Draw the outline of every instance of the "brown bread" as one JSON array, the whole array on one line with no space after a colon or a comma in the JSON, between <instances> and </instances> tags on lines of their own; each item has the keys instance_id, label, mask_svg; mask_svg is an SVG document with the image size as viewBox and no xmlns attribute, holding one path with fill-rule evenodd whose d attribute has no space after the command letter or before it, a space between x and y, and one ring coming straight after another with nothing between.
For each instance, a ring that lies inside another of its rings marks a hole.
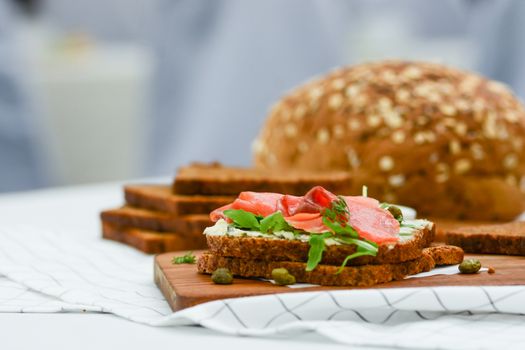
<instances>
[{"instance_id":1,"label":"brown bread","mask_svg":"<svg viewBox=\"0 0 525 350\"><path fill-rule=\"evenodd\" d=\"M194 237L184 236L174 233L160 233L136 228L122 227L106 222L102 222L102 231L104 239L109 239L129 245L143 252L150 254L155 254L173 251L186 250L195 250L205 248L206 244L203 235L195 235Z\"/></svg>"},{"instance_id":2,"label":"brown bread","mask_svg":"<svg viewBox=\"0 0 525 350\"><path fill-rule=\"evenodd\" d=\"M502 222L488 221L481 221L463 220L459 220L440 218L429 218L430 221L434 222L436 226L435 242L445 242L445 237L447 232L459 229L465 227L478 226L498 224Z\"/></svg>"},{"instance_id":3,"label":"brown bread","mask_svg":"<svg viewBox=\"0 0 525 350\"><path fill-rule=\"evenodd\" d=\"M175 232L181 234L202 234L204 228L212 224L208 215L200 214L181 216L177 216L167 213L125 206L121 208L106 210L101 213L101 219L105 222L125 227L133 227L146 230L161 232Z\"/></svg>"},{"instance_id":4,"label":"brown bread","mask_svg":"<svg viewBox=\"0 0 525 350\"><path fill-rule=\"evenodd\" d=\"M429 252L430 252L437 266L442 265L451 265L458 264L462 262L464 257L464 252L462 248L456 246L450 245L443 245L434 245L429 248Z\"/></svg>"},{"instance_id":5,"label":"brown bread","mask_svg":"<svg viewBox=\"0 0 525 350\"><path fill-rule=\"evenodd\" d=\"M254 162L259 167L273 171L277 169L346 170L353 174L353 192L359 191L362 185L368 185L370 194L379 200L415 207L420 215L463 219L509 221L515 219L525 208L525 110L523 105L506 86L473 73L433 63L392 60L366 63L337 69L294 89L274 105L254 145Z\"/></svg>"},{"instance_id":6,"label":"brown bread","mask_svg":"<svg viewBox=\"0 0 525 350\"><path fill-rule=\"evenodd\" d=\"M304 262L308 259L309 243L296 240L274 239L244 236L240 237L207 235L207 241L210 252L219 256L232 257L246 259L272 261L295 261ZM423 248L428 247L434 238L434 224L415 233L411 239L399 243L391 247L384 245L380 245L377 257L363 256L349 261L348 265L382 264L397 263L415 259L421 256ZM356 245L330 245L324 250L322 263L329 265L340 265L348 255L355 253Z\"/></svg>"},{"instance_id":7,"label":"brown bread","mask_svg":"<svg viewBox=\"0 0 525 350\"><path fill-rule=\"evenodd\" d=\"M306 264L301 262L253 260L218 256L213 254L205 253L198 259L198 271L201 273L211 273L218 268L228 268L235 276L244 277L257 277L271 279L271 273L274 268L285 268L295 277L297 282L311 283L320 285L331 286L356 286L365 287L394 280L400 280L409 275L431 270L434 266L434 261L429 253L425 253L417 259L397 264L369 265L345 267L340 274L336 274L338 267L330 265L318 265L315 270L309 272L305 271Z\"/></svg>"},{"instance_id":8,"label":"brown bread","mask_svg":"<svg viewBox=\"0 0 525 350\"><path fill-rule=\"evenodd\" d=\"M303 195L313 187L319 185L336 194L349 195L351 186L351 178L347 171L314 172L310 171L295 172L288 170L284 171L272 170L259 170L252 168L227 167L216 164L193 164L179 169L173 185L173 193L191 195L195 194L204 195L238 195L241 191L272 192L299 195Z\"/></svg>"},{"instance_id":9,"label":"brown bread","mask_svg":"<svg viewBox=\"0 0 525 350\"><path fill-rule=\"evenodd\" d=\"M503 254L508 255L525 255L525 222L510 222L512 223L466 227L456 229L446 232L445 237L446 243L462 247L466 252L471 253Z\"/></svg>"},{"instance_id":10,"label":"brown bread","mask_svg":"<svg viewBox=\"0 0 525 350\"><path fill-rule=\"evenodd\" d=\"M231 196L211 196L189 195L176 195L172 193L172 187L168 185L129 185L124 187L126 203L134 207L159 211L176 215L204 214L208 215L211 211L234 201L235 197Z\"/></svg>"}]
</instances>

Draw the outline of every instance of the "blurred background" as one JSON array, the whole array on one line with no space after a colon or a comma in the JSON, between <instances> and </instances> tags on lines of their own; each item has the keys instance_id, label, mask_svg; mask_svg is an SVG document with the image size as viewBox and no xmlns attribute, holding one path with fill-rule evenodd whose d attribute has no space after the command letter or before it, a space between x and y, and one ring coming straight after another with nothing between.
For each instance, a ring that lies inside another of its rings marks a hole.
<instances>
[{"instance_id":1,"label":"blurred background","mask_svg":"<svg viewBox=\"0 0 525 350\"><path fill-rule=\"evenodd\" d=\"M509 84L520 98L525 96L525 48L523 44L525 0L450 0L432 1L404 0L259 0L0 0L0 192L162 175L173 175L177 167L192 161L221 161L230 165L250 165L250 147L270 107L283 93L308 79L341 65L386 58L404 58L436 61L475 71Z\"/></svg>"}]
</instances>

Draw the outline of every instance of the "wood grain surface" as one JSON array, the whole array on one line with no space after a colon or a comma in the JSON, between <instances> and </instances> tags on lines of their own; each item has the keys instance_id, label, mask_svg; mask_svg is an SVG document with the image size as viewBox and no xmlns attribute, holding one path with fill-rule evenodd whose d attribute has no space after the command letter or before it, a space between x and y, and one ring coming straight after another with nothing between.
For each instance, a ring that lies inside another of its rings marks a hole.
<instances>
[{"instance_id":1,"label":"wood grain surface","mask_svg":"<svg viewBox=\"0 0 525 350\"><path fill-rule=\"evenodd\" d=\"M183 254L179 253L165 253L156 256L154 269L155 281L166 298L173 310L178 310L209 301L220 299L269 294L341 289L356 289L347 287L319 287L292 289L287 287L277 286L267 282L254 279L247 279L235 278L233 285L217 285L212 282L209 275L204 275L197 273L196 266L187 264L173 265L170 259ZM441 286L510 285L525 285L525 257L489 255L466 255L466 258L478 258L484 267L492 266L496 271L493 275L486 272L471 275L440 275L396 281L378 285L373 288L389 288Z\"/></svg>"}]
</instances>

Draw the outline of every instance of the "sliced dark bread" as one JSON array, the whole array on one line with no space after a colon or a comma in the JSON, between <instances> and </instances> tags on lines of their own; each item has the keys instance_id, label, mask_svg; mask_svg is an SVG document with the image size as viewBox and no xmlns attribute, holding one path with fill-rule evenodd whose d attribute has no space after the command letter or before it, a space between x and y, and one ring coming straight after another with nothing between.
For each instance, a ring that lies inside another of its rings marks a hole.
<instances>
[{"instance_id":1,"label":"sliced dark bread","mask_svg":"<svg viewBox=\"0 0 525 350\"><path fill-rule=\"evenodd\" d=\"M444 218L430 218L430 220L436 224L436 229L435 242L445 242L445 237L447 232L465 227L478 226L492 225L496 224L500 224L502 222L486 221L460 220L448 219Z\"/></svg>"},{"instance_id":2,"label":"sliced dark bread","mask_svg":"<svg viewBox=\"0 0 525 350\"><path fill-rule=\"evenodd\" d=\"M430 250L431 254L437 266L442 265L452 265L457 264L462 262L464 257L464 252L462 248L452 245L448 245L441 244L437 245L431 245Z\"/></svg>"},{"instance_id":3,"label":"sliced dark bread","mask_svg":"<svg viewBox=\"0 0 525 350\"><path fill-rule=\"evenodd\" d=\"M134 207L159 211L176 215L204 214L208 215L213 210L230 203L235 200L235 196L211 196L189 195L176 195L172 193L172 187L168 185L126 185L124 189L126 203Z\"/></svg>"},{"instance_id":4,"label":"sliced dark bread","mask_svg":"<svg viewBox=\"0 0 525 350\"><path fill-rule=\"evenodd\" d=\"M525 255L525 222L513 222L503 224L476 226L458 228L445 232L445 243L455 245L463 248L465 252L472 253L503 254L508 255Z\"/></svg>"},{"instance_id":5,"label":"sliced dark bread","mask_svg":"<svg viewBox=\"0 0 525 350\"><path fill-rule=\"evenodd\" d=\"M192 164L192 165L180 168L173 184L173 193L190 195L194 194L207 195L237 195L243 191L270 192L303 195L313 187L319 185L334 193L341 194L350 194L351 184L351 177L349 173L344 171L318 172L296 172L288 170L263 170L252 168L224 167L219 164Z\"/></svg>"},{"instance_id":6,"label":"sliced dark bread","mask_svg":"<svg viewBox=\"0 0 525 350\"><path fill-rule=\"evenodd\" d=\"M297 240L277 239L244 236L240 237L207 235L208 247L211 253L221 256L247 259L273 261L294 261L303 262L308 260L309 243ZM398 263L415 259L421 257L422 249L430 245L434 237L434 224L415 232L411 238L394 245L380 245L377 256L362 256L349 261L347 265L383 264ZM348 255L355 253L356 245L331 245L326 247L321 263L329 265L340 265Z\"/></svg>"},{"instance_id":7,"label":"sliced dark bread","mask_svg":"<svg viewBox=\"0 0 525 350\"><path fill-rule=\"evenodd\" d=\"M172 214L127 206L121 208L106 210L101 213L101 219L105 222L124 227L133 227L146 230L161 232L175 232L181 234L202 234L204 228L212 224L208 215L200 214L181 216L175 216Z\"/></svg>"},{"instance_id":8,"label":"sliced dark bread","mask_svg":"<svg viewBox=\"0 0 525 350\"><path fill-rule=\"evenodd\" d=\"M129 245L148 254L155 254L172 251L200 249L205 248L206 243L203 235L195 235L194 237L184 236L174 233L160 233L153 231L149 231L136 228L123 227L105 222L102 222L102 228L103 238L109 239Z\"/></svg>"},{"instance_id":9,"label":"sliced dark bread","mask_svg":"<svg viewBox=\"0 0 525 350\"><path fill-rule=\"evenodd\" d=\"M417 259L397 264L369 265L345 267L340 274L336 274L338 267L331 265L320 265L313 271L309 272L305 271L306 264L301 262L252 260L227 257L223 257L205 253L198 259L198 271L201 273L212 273L218 268L228 268L234 276L250 278L254 277L271 279L271 273L274 268L285 268L295 277L297 282L310 283L328 286L356 286L365 287L394 280L400 280L409 275L431 270L434 266L434 262L432 258L429 254L424 254Z\"/></svg>"},{"instance_id":10,"label":"sliced dark bread","mask_svg":"<svg viewBox=\"0 0 525 350\"><path fill-rule=\"evenodd\" d=\"M336 274L338 267L331 265L319 265L311 272L304 271L306 264L300 262L255 260L224 257L205 252L198 260L198 272L210 274L218 268L228 268L234 276L245 277L255 277L271 279L271 271L276 268L285 268L295 277L297 282L311 283L328 286L353 286L366 287L395 280L400 280L409 275L429 271L435 267L434 252L435 248L425 248L421 256L416 259L396 264L366 265L345 267L340 274ZM455 260L449 259L452 264L461 263L462 257Z\"/></svg>"}]
</instances>

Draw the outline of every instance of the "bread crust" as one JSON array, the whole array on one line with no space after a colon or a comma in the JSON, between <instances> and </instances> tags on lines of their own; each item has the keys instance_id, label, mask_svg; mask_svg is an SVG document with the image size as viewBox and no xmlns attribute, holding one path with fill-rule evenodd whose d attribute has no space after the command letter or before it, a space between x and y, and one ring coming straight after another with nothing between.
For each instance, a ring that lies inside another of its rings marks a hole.
<instances>
[{"instance_id":1,"label":"bread crust","mask_svg":"<svg viewBox=\"0 0 525 350\"><path fill-rule=\"evenodd\" d=\"M212 196L190 195L177 195L172 193L172 187L168 185L128 185L124 187L126 203L134 207L169 213L174 215L209 214L210 212L235 200L235 196Z\"/></svg>"},{"instance_id":2,"label":"bread crust","mask_svg":"<svg viewBox=\"0 0 525 350\"><path fill-rule=\"evenodd\" d=\"M435 245L426 249L431 255L434 259L435 265L439 266L440 265L453 265L458 264L462 262L464 258L464 252L462 248L452 245Z\"/></svg>"},{"instance_id":3,"label":"bread crust","mask_svg":"<svg viewBox=\"0 0 525 350\"><path fill-rule=\"evenodd\" d=\"M461 247L468 253L498 254L509 255L525 255L525 222L513 222L502 224L465 227L449 231L445 233L445 243Z\"/></svg>"},{"instance_id":4,"label":"bread crust","mask_svg":"<svg viewBox=\"0 0 525 350\"><path fill-rule=\"evenodd\" d=\"M175 232L184 235L200 235L206 227L211 225L212 223L208 215L199 214L182 216L175 216L169 213L154 211L126 206L123 207L104 211L100 214L102 221L124 227L134 227L140 229L161 232Z\"/></svg>"},{"instance_id":5,"label":"bread crust","mask_svg":"<svg viewBox=\"0 0 525 350\"><path fill-rule=\"evenodd\" d=\"M201 249L206 247L205 238L201 235L196 235L192 237L185 236L175 233L162 233L129 227L123 227L102 221L102 234L103 238L115 241L129 245L143 252L150 254L157 254L172 251Z\"/></svg>"},{"instance_id":6,"label":"bread crust","mask_svg":"<svg viewBox=\"0 0 525 350\"><path fill-rule=\"evenodd\" d=\"M313 187L319 185L334 193L341 194L349 194L351 186L351 175L345 171L330 171L326 172L281 170L276 169L270 170L263 170L252 168L227 167L219 164L194 164L180 168L173 183L173 193L191 195L195 194L204 195L230 195L237 196L241 191L270 192L298 195L303 195Z\"/></svg>"},{"instance_id":7,"label":"bread crust","mask_svg":"<svg viewBox=\"0 0 525 350\"><path fill-rule=\"evenodd\" d=\"M275 261L294 261L303 262L308 260L309 243L297 240L272 239L257 237L240 237L207 235L206 239L210 252L219 256L258 260ZM380 245L377 256L363 256L349 261L347 265L385 264L402 262L415 259L421 256L423 248L428 247L434 238L435 227L433 223L429 228L425 228L416 232L412 239L399 243L390 248L386 245ZM341 265L347 256L357 251L355 245L332 245L326 247L321 263L329 265Z\"/></svg>"},{"instance_id":8,"label":"bread crust","mask_svg":"<svg viewBox=\"0 0 525 350\"><path fill-rule=\"evenodd\" d=\"M309 272L305 271L306 264L301 262L278 261L253 260L219 256L209 253L205 253L199 258L197 267L199 272L209 274L220 267L229 269L233 275L241 277L255 277L271 279L271 271L276 268L286 268L291 274L295 276L297 282L310 283L327 286L347 286L366 287L395 280L400 280L409 275L431 270L435 265L432 257L429 253L425 252L419 258L398 264L369 265L345 267L340 274L336 274L338 267L330 265L318 265L313 271Z\"/></svg>"}]
</instances>

